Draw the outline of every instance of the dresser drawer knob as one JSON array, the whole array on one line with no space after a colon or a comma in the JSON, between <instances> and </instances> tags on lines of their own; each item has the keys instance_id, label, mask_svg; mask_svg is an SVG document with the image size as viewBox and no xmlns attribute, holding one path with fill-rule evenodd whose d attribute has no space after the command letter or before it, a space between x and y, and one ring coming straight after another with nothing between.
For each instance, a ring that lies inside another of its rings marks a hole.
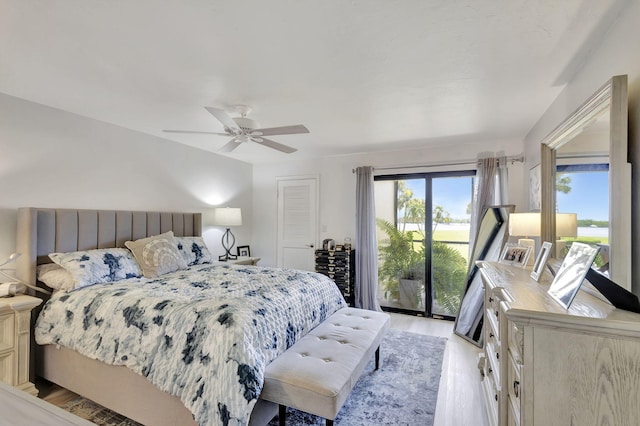
<instances>
[{"instance_id":1,"label":"dresser drawer knob","mask_svg":"<svg viewBox=\"0 0 640 426\"><path fill-rule=\"evenodd\" d=\"M494 334L491 332L490 331L489 336L490 338L494 338Z\"/></svg>"},{"instance_id":2,"label":"dresser drawer knob","mask_svg":"<svg viewBox=\"0 0 640 426\"><path fill-rule=\"evenodd\" d=\"M498 396L499 395L495 394L495 400L498 401Z\"/></svg>"},{"instance_id":3,"label":"dresser drawer knob","mask_svg":"<svg viewBox=\"0 0 640 426\"><path fill-rule=\"evenodd\" d=\"M513 384L513 388L515 397L518 398L519 398L519 385L520 385L519 381L514 381Z\"/></svg>"},{"instance_id":4,"label":"dresser drawer knob","mask_svg":"<svg viewBox=\"0 0 640 426\"><path fill-rule=\"evenodd\" d=\"M489 303L493 303L494 301L493 297L489 297Z\"/></svg>"},{"instance_id":5,"label":"dresser drawer knob","mask_svg":"<svg viewBox=\"0 0 640 426\"><path fill-rule=\"evenodd\" d=\"M499 352L496 352L496 359L500 360L499 359Z\"/></svg>"}]
</instances>

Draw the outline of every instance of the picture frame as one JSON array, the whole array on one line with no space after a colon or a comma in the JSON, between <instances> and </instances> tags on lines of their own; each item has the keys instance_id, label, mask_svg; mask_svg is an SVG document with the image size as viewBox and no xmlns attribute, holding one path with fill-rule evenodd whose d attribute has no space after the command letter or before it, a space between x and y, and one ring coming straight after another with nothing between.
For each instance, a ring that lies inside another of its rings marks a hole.
<instances>
[{"instance_id":1,"label":"picture frame","mask_svg":"<svg viewBox=\"0 0 640 426\"><path fill-rule=\"evenodd\" d=\"M246 245L247 246L237 246L237 256L247 257L251 257L250 246Z\"/></svg>"},{"instance_id":2,"label":"picture frame","mask_svg":"<svg viewBox=\"0 0 640 426\"><path fill-rule=\"evenodd\" d=\"M539 211L541 207L541 166L542 165L538 164L531 168L529 172L529 206L531 211Z\"/></svg>"},{"instance_id":3,"label":"picture frame","mask_svg":"<svg viewBox=\"0 0 640 426\"><path fill-rule=\"evenodd\" d=\"M539 281L545 267L553 245L551 242L543 242L543 243L534 263L532 271L530 275L535 281Z\"/></svg>"},{"instance_id":4,"label":"picture frame","mask_svg":"<svg viewBox=\"0 0 640 426\"><path fill-rule=\"evenodd\" d=\"M532 246L527 246L516 244L510 243L506 243L501 254L499 259L499 263L508 264L512 266L516 266L521 268L525 268L532 250Z\"/></svg>"},{"instance_id":5,"label":"picture frame","mask_svg":"<svg viewBox=\"0 0 640 426\"><path fill-rule=\"evenodd\" d=\"M569 251L558 270L550 287L547 293L558 303L565 308L568 309L581 286L583 281L599 251L599 247L577 242L573 242Z\"/></svg>"}]
</instances>

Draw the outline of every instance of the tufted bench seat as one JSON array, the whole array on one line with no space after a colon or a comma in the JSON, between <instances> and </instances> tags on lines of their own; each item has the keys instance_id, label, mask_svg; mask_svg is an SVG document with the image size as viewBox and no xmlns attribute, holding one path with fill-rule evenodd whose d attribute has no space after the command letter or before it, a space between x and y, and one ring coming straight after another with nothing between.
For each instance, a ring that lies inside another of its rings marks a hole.
<instances>
[{"instance_id":1,"label":"tufted bench seat","mask_svg":"<svg viewBox=\"0 0 640 426\"><path fill-rule=\"evenodd\" d=\"M390 325L390 316L384 313L354 308L344 308L337 311L296 343L265 368L264 385L260 398L279 404L280 425L284 425L286 406L323 417L328 425L332 425L336 416L375 351L376 357L376 370L379 366L379 348L381 340Z\"/></svg>"}]
</instances>

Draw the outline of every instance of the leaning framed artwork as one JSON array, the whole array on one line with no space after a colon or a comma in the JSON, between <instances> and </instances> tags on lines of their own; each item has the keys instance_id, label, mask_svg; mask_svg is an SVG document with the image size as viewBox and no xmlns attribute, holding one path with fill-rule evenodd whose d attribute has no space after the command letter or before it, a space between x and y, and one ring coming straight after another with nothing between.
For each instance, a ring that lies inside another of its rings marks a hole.
<instances>
[{"instance_id":1,"label":"leaning framed artwork","mask_svg":"<svg viewBox=\"0 0 640 426\"><path fill-rule=\"evenodd\" d=\"M532 246L526 246L515 244L510 243L506 243L503 250L498 263L505 263L513 266L517 266L523 268L527 265L528 260L532 250Z\"/></svg>"},{"instance_id":2,"label":"leaning framed artwork","mask_svg":"<svg viewBox=\"0 0 640 426\"><path fill-rule=\"evenodd\" d=\"M548 242L544 242L541 247L540 251L534 263L533 270L532 268L531 277L538 282L542 274L546 265L552 247L552 243Z\"/></svg>"},{"instance_id":3,"label":"leaning framed artwork","mask_svg":"<svg viewBox=\"0 0 640 426\"><path fill-rule=\"evenodd\" d=\"M237 249L237 256L249 257L251 256L250 251L250 246L246 245L248 246L238 246Z\"/></svg>"},{"instance_id":4,"label":"leaning framed artwork","mask_svg":"<svg viewBox=\"0 0 640 426\"><path fill-rule=\"evenodd\" d=\"M577 293L598 252L599 248L582 243L573 242L569 251L562 263L547 293L562 306L568 309Z\"/></svg>"}]
</instances>

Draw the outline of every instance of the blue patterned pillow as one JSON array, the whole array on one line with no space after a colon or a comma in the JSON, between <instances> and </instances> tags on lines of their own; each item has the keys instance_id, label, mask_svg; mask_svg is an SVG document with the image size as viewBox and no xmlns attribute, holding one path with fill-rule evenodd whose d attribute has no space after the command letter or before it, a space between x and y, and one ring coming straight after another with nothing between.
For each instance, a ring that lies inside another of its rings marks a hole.
<instances>
[{"instance_id":1,"label":"blue patterned pillow","mask_svg":"<svg viewBox=\"0 0 640 426\"><path fill-rule=\"evenodd\" d=\"M136 261L129 250L122 248L110 248L64 253L53 253L49 255L52 261L59 265L69 272L75 281L75 288L79 288L98 283L112 282L124 279L139 277L143 274Z\"/></svg>"},{"instance_id":2,"label":"blue patterned pillow","mask_svg":"<svg viewBox=\"0 0 640 426\"><path fill-rule=\"evenodd\" d=\"M212 262L212 257L202 237L174 237L179 251L188 266L198 265Z\"/></svg>"}]
</instances>

